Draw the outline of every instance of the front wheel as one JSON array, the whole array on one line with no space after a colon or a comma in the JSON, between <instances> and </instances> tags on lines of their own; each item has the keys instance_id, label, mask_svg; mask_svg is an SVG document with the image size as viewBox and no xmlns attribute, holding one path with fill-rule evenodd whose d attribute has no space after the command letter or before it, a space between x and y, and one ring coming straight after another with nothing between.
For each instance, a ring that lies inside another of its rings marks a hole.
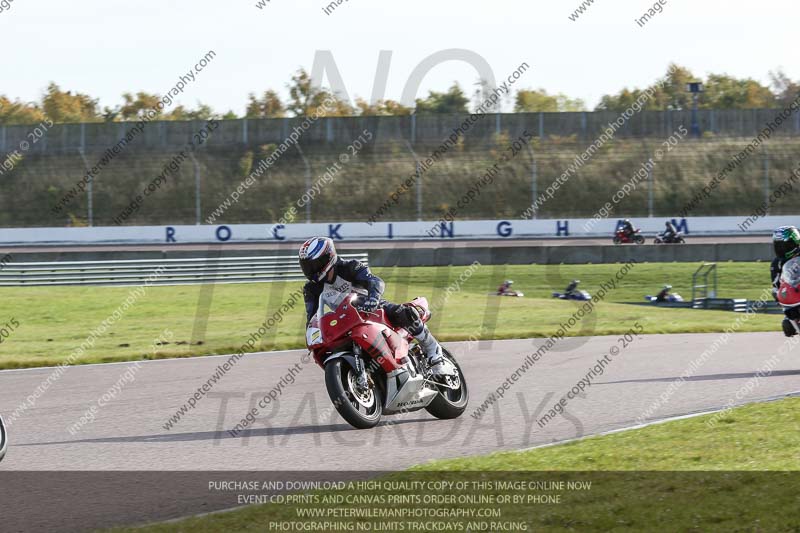
<instances>
[{"instance_id":1,"label":"front wheel","mask_svg":"<svg viewBox=\"0 0 800 533\"><path fill-rule=\"evenodd\" d=\"M613 239L613 243L616 244L621 244L621 238L618 236L614 236Z\"/></svg>"},{"instance_id":2,"label":"front wheel","mask_svg":"<svg viewBox=\"0 0 800 533\"><path fill-rule=\"evenodd\" d=\"M680 237L676 239L675 243L680 244L685 244L685 242L684 238Z\"/></svg>"},{"instance_id":3,"label":"front wheel","mask_svg":"<svg viewBox=\"0 0 800 533\"><path fill-rule=\"evenodd\" d=\"M326 387L331 401L338 412L350 425L357 429L368 429L377 425L381 421L383 399L380 391L369 376L369 389L361 390L357 385L357 372L344 360L339 358L332 361L325 366L325 375Z\"/></svg>"},{"instance_id":4,"label":"front wheel","mask_svg":"<svg viewBox=\"0 0 800 533\"><path fill-rule=\"evenodd\" d=\"M468 403L469 397L468 387L462 370L455 358L446 349L442 348L444 357L456 368L456 375L452 377L446 377L444 382L438 386L439 390L436 396L426 409L433 416L440 419L451 419L458 418L466 409Z\"/></svg>"},{"instance_id":5,"label":"front wheel","mask_svg":"<svg viewBox=\"0 0 800 533\"><path fill-rule=\"evenodd\" d=\"M662 240L658 237L657 236L654 240L653 244L661 244L662 242Z\"/></svg>"}]
</instances>

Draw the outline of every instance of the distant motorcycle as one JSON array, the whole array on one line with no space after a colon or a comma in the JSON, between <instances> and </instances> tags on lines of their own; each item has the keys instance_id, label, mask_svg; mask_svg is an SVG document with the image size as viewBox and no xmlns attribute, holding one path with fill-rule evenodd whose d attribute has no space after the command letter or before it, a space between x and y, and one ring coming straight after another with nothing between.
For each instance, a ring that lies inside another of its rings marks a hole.
<instances>
[{"instance_id":1,"label":"distant motorcycle","mask_svg":"<svg viewBox=\"0 0 800 533\"><path fill-rule=\"evenodd\" d=\"M664 231L654 238L654 244L685 244L685 240L682 233L680 232L667 236Z\"/></svg>"},{"instance_id":2,"label":"distant motorcycle","mask_svg":"<svg viewBox=\"0 0 800 533\"><path fill-rule=\"evenodd\" d=\"M512 290L510 291L492 293L498 296L519 297L523 297L524 295L521 291Z\"/></svg>"},{"instance_id":3,"label":"distant motorcycle","mask_svg":"<svg viewBox=\"0 0 800 533\"><path fill-rule=\"evenodd\" d=\"M626 234L623 229L617 229L613 238L614 244L627 244L631 243L640 244L644 244L645 239L640 233L639 229L634 230L634 233L631 235Z\"/></svg>"},{"instance_id":4,"label":"distant motorcycle","mask_svg":"<svg viewBox=\"0 0 800 533\"><path fill-rule=\"evenodd\" d=\"M0 417L0 461L2 461L7 451L8 439L7 431L1 416Z\"/></svg>"},{"instance_id":5,"label":"distant motorcycle","mask_svg":"<svg viewBox=\"0 0 800 533\"><path fill-rule=\"evenodd\" d=\"M684 302L683 297L677 293L670 293L664 301L673 303L678 302ZM645 296L645 300L651 302L658 302L657 296L653 296L647 295L649 296Z\"/></svg>"},{"instance_id":6,"label":"distant motorcycle","mask_svg":"<svg viewBox=\"0 0 800 533\"><path fill-rule=\"evenodd\" d=\"M587 291L583 290L579 290L568 294L556 292L552 292L552 297L555 298L569 300L586 301L591 300L591 296Z\"/></svg>"}]
</instances>

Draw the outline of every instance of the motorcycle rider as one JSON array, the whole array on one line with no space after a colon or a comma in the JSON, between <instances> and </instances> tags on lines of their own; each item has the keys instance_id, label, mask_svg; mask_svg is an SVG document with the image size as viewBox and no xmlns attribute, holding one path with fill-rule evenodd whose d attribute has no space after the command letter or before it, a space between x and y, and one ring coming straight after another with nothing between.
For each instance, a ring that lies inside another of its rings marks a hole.
<instances>
[{"instance_id":1,"label":"motorcycle rider","mask_svg":"<svg viewBox=\"0 0 800 533\"><path fill-rule=\"evenodd\" d=\"M622 221L619 227L623 232L625 236L629 239L631 239L635 232L632 222L627 218Z\"/></svg>"},{"instance_id":2,"label":"motorcycle rider","mask_svg":"<svg viewBox=\"0 0 800 533\"><path fill-rule=\"evenodd\" d=\"M497 293L499 295L503 295L507 293L511 292L511 286L515 283L511 280L505 280L502 285L498 288Z\"/></svg>"},{"instance_id":3,"label":"motorcycle rider","mask_svg":"<svg viewBox=\"0 0 800 533\"><path fill-rule=\"evenodd\" d=\"M669 296L669 292L671 291L672 287L671 285L664 285L662 290L657 294L656 298L656 302L666 302Z\"/></svg>"},{"instance_id":4,"label":"motorcycle rider","mask_svg":"<svg viewBox=\"0 0 800 533\"><path fill-rule=\"evenodd\" d=\"M783 266L789 260L800 255L800 230L794 226L783 226L774 230L772 239L775 255L770 268L773 287L773 296L777 299L777 291L780 285L780 278ZM790 337L796 335L796 330L790 320L800 320L800 310L797 308L789 308L784 311L786 315L782 322L782 328L785 336Z\"/></svg>"},{"instance_id":5,"label":"motorcycle rider","mask_svg":"<svg viewBox=\"0 0 800 533\"><path fill-rule=\"evenodd\" d=\"M677 235L677 230L671 220L665 221L665 230L663 234L663 240L668 243L673 241Z\"/></svg>"},{"instance_id":6,"label":"motorcycle rider","mask_svg":"<svg viewBox=\"0 0 800 533\"><path fill-rule=\"evenodd\" d=\"M572 280L568 285L565 290L565 296L568 297L572 296L576 291L577 288L580 283L580 280Z\"/></svg>"},{"instance_id":7,"label":"motorcycle rider","mask_svg":"<svg viewBox=\"0 0 800 533\"><path fill-rule=\"evenodd\" d=\"M320 294L327 291L326 299L337 305L356 288L367 290L367 297L358 307L360 311L371 312L381 307L392 325L406 329L419 343L427 358L434 377L448 375L450 371L444 359L441 347L421 318L423 311L410 304L393 304L381 298L385 288L384 282L372 273L367 266L356 260L345 261L339 258L332 239L323 237L316 237L306 241L299 249L299 263L304 274L309 281L304 286L304 299L308 322L317 313Z\"/></svg>"}]
</instances>

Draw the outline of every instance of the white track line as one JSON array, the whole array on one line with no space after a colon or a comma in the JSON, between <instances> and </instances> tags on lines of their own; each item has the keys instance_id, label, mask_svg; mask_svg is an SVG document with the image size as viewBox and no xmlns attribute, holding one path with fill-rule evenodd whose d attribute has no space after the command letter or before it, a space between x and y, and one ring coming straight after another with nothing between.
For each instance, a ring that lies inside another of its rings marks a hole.
<instances>
[{"instance_id":1,"label":"white track line","mask_svg":"<svg viewBox=\"0 0 800 533\"><path fill-rule=\"evenodd\" d=\"M183 360L188 361L205 359L224 358L230 358L233 354L198 355L187 357L174 357L154 359L148 359L112 362L68 365L68 368L79 368L99 366L128 365L136 363L157 363ZM27 372L59 368L59 366L47 366L45 367L34 367L28 368L0 370L0 374L18 372ZM268 352L249 352L244 354L244 356L288 353L296 351L302 351L302 349L290 349Z\"/></svg>"},{"instance_id":2,"label":"white track line","mask_svg":"<svg viewBox=\"0 0 800 533\"><path fill-rule=\"evenodd\" d=\"M510 453L521 453L538 449L551 447L574 442L579 442L591 438L625 432L645 428L650 426L712 414L736 408L759 403L767 403L793 397L800 397L800 390L779 395L747 402L743 402L732 406L719 407L687 414L674 416L634 425L598 433L595 433L575 438L562 440L549 443L512 451ZM508 453L510 452L497 452L500 453Z\"/></svg>"}]
</instances>

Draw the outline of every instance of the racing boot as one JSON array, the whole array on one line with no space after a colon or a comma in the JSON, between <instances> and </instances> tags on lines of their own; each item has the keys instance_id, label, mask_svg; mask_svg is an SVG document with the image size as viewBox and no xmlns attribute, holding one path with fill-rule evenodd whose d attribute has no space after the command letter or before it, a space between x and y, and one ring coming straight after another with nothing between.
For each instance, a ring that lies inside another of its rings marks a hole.
<instances>
[{"instance_id":1,"label":"racing boot","mask_svg":"<svg viewBox=\"0 0 800 533\"><path fill-rule=\"evenodd\" d=\"M434 377L446 376L455 374L455 368L443 357L442 348L438 342L429 330L427 326L423 326L422 332L414 336L425 353L428 359L429 367Z\"/></svg>"},{"instance_id":2,"label":"racing boot","mask_svg":"<svg viewBox=\"0 0 800 533\"><path fill-rule=\"evenodd\" d=\"M797 334L797 331L790 318L784 318L782 322L782 328L784 333L786 337L791 337Z\"/></svg>"}]
</instances>

